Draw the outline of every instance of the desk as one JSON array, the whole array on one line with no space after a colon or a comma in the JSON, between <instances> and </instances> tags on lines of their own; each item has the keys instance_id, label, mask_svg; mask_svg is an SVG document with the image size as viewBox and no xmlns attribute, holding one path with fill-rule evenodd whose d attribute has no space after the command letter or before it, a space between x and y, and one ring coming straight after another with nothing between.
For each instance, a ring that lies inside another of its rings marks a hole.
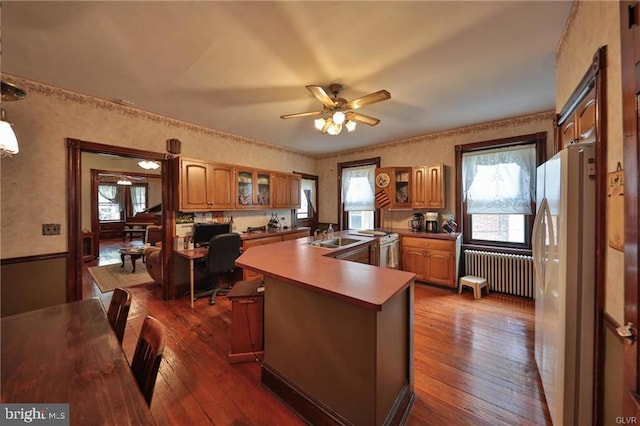
<instances>
[{"instance_id":1,"label":"desk","mask_svg":"<svg viewBox=\"0 0 640 426\"><path fill-rule=\"evenodd\" d=\"M186 258L189 262L189 271L190 293L190 300L191 308L194 309L194 274L194 261L197 259L206 258L208 254L208 247L202 247L189 250L174 250L174 253L181 257Z\"/></svg>"},{"instance_id":2,"label":"desk","mask_svg":"<svg viewBox=\"0 0 640 426\"><path fill-rule=\"evenodd\" d=\"M98 299L94 298L71 303L59 305L3 318L0 322L1 328L1 403L69 403L70 424L121 424L125 422L138 425L155 424L114 333L109 325L104 309Z\"/></svg>"}]
</instances>

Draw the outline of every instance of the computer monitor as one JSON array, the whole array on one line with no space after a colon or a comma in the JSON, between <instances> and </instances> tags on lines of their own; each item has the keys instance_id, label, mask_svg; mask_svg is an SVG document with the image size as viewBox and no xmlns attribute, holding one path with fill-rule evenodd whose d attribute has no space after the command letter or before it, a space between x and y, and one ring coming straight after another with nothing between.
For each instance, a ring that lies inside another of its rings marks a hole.
<instances>
[{"instance_id":1,"label":"computer monitor","mask_svg":"<svg viewBox=\"0 0 640 426\"><path fill-rule=\"evenodd\" d=\"M193 233L194 243L195 247L207 247L212 237L217 235L224 234L231 232L230 229L230 224L206 223L196 223L194 227L194 235Z\"/></svg>"}]
</instances>

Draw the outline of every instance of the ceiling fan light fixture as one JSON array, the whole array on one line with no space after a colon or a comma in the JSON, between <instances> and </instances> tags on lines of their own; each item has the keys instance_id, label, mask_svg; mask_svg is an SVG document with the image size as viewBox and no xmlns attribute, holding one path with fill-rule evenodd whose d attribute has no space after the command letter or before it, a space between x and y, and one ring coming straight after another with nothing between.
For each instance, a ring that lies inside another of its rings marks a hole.
<instances>
[{"instance_id":1,"label":"ceiling fan light fixture","mask_svg":"<svg viewBox=\"0 0 640 426\"><path fill-rule=\"evenodd\" d=\"M321 131L324 128L326 121L324 118L319 118L314 120L314 125L316 129Z\"/></svg>"},{"instance_id":2,"label":"ceiling fan light fixture","mask_svg":"<svg viewBox=\"0 0 640 426\"><path fill-rule=\"evenodd\" d=\"M139 162L138 161L138 166L146 170L155 170L159 168L160 168L160 164L158 162L149 160L143 160Z\"/></svg>"},{"instance_id":3,"label":"ceiling fan light fixture","mask_svg":"<svg viewBox=\"0 0 640 426\"><path fill-rule=\"evenodd\" d=\"M344 123L345 119L345 114L341 111L335 111L332 116L333 122L339 125L341 125Z\"/></svg>"},{"instance_id":4,"label":"ceiling fan light fixture","mask_svg":"<svg viewBox=\"0 0 640 426\"><path fill-rule=\"evenodd\" d=\"M328 129L327 132L329 134L335 136L341 133L342 128L342 124L333 123Z\"/></svg>"},{"instance_id":5,"label":"ceiling fan light fixture","mask_svg":"<svg viewBox=\"0 0 640 426\"><path fill-rule=\"evenodd\" d=\"M356 128L357 123L355 121L349 120L344 124L349 133L350 132L354 131Z\"/></svg>"}]
</instances>

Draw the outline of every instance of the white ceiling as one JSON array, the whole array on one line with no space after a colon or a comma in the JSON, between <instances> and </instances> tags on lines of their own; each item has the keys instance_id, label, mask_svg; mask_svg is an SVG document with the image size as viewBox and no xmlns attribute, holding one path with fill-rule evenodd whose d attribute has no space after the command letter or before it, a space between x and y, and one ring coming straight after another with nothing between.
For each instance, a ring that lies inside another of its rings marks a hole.
<instances>
[{"instance_id":1,"label":"white ceiling","mask_svg":"<svg viewBox=\"0 0 640 426\"><path fill-rule=\"evenodd\" d=\"M134 103L138 108L226 132L314 154L333 152L485 122L555 109L555 49L571 7L570 1L370 2L239 2L235 1L195 2L36 2L3 0L1 6L2 72L110 100L122 99ZM391 99L364 107L358 111L382 120L375 128L360 124L355 132L332 136L314 130L312 117L281 120L280 115L321 109L321 105L304 87L310 84L327 86L333 82L344 84L341 96L350 100L384 88L391 93Z\"/></svg>"}]
</instances>

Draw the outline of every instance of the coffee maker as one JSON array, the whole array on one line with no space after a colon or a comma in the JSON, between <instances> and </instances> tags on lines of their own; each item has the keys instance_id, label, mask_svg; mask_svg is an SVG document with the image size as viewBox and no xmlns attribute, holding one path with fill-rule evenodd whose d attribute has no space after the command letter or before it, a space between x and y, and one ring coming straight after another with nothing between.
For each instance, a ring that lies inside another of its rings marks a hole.
<instances>
[{"instance_id":1,"label":"coffee maker","mask_svg":"<svg viewBox=\"0 0 640 426\"><path fill-rule=\"evenodd\" d=\"M413 232L420 232L423 230L423 226L424 216L422 213L414 213L412 219L408 221L409 230Z\"/></svg>"},{"instance_id":2,"label":"coffee maker","mask_svg":"<svg viewBox=\"0 0 640 426\"><path fill-rule=\"evenodd\" d=\"M426 212L425 219L425 231L428 232L438 232L438 212Z\"/></svg>"}]
</instances>

